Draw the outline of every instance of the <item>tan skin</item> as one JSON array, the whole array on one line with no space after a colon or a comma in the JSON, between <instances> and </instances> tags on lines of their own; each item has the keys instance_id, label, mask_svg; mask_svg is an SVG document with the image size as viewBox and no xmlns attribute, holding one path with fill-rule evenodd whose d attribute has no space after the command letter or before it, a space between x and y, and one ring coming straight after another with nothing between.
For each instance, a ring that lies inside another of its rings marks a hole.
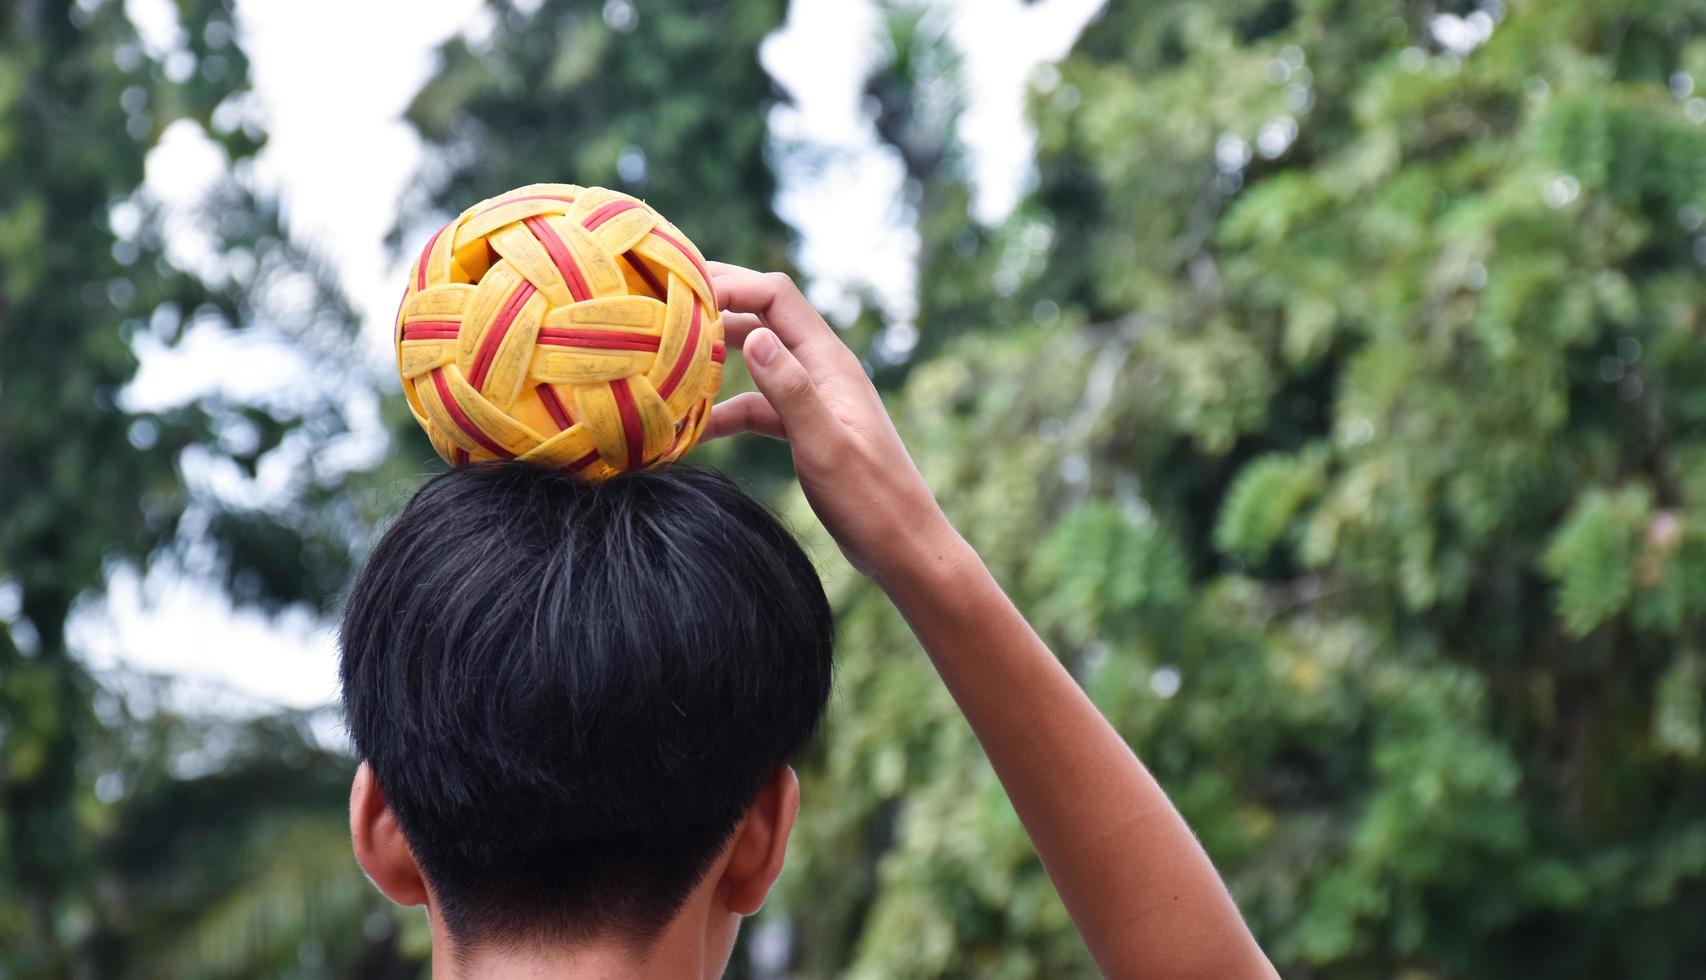
<instances>
[{"instance_id":1,"label":"tan skin","mask_svg":"<svg viewBox=\"0 0 1706 980\"><path fill-rule=\"evenodd\" d=\"M1105 976L1122 978L1276 978L1210 861L1162 789L1019 613L977 555L943 516L858 360L786 277L711 262L729 347L741 349L758 389L716 405L706 438L756 433L789 441L799 481L811 505L853 566L882 587L909 623L982 746L1093 958ZM800 797L792 770L780 769L746 814L734 838L659 941L642 950L596 943L568 949L478 951L459 969L426 885L365 765L352 792L352 831L360 864L387 895L402 904L426 904L433 927L435 977L717 977L724 971L741 918L758 910L780 870Z\"/></svg>"}]
</instances>

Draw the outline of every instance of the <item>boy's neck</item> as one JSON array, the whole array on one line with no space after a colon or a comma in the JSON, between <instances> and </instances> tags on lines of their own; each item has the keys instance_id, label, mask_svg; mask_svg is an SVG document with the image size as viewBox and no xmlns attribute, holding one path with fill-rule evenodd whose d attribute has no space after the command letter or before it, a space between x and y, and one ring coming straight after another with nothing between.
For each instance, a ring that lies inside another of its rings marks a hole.
<instances>
[{"instance_id":1,"label":"boy's neck","mask_svg":"<svg viewBox=\"0 0 1706 980\"><path fill-rule=\"evenodd\" d=\"M692 916L678 916L655 942L643 949L618 940L596 940L556 945L484 948L458 957L437 916L432 916L433 952L432 980L566 980L643 980L710 978L721 976L727 963L710 963L706 957L717 954L715 945L706 941L701 922L695 922Z\"/></svg>"},{"instance_id":2,"label":"boy's neck","mask_svg":"<svg viewBox=\"0 0 1706 980\"><path fill-rule=\"evenodd\" d=\"M440 955L435 948L432 977L436 980L518 980L538 978L573 978L580 980L634 980L644 977L699 977L704 975L700 965L684 961L669 966L656 957L643 957L621 946L599 947L583 947L515 950L486 950L458 962L452 955Z\"/></svg>"}]
</instances>

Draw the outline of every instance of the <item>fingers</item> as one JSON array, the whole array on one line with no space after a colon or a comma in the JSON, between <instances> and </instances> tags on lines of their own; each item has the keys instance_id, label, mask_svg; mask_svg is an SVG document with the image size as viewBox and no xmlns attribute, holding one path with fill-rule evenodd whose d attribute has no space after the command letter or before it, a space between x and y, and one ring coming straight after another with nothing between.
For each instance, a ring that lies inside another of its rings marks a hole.
<instances>
[{"instance_id":1,"label":"fingers","mask_svg":"<svg viewBox=\"0 0 1706 980\"><path fill-rule=\"evenodd\" d=\"M723 272L713 272L714 289L723 308L733 313L756 314L791 350L829 343L840 345L840 340L787 276L780 273L759 273L718 264Z\"/></svg>"},{"instance_id":2,"label":"fingers","mask_svg":"<svg viewBox=\"0 0 1706 980\"><path fill-rule=\"evenodd\" d=\"M713 406L711 416L700 439L706 441L740 433L751 432L777 439L786 439L786 433L777 413L759 392L743 392Z\"/></svg>"},{"instance_id":3,"label":"fingers","mask_svg":"<svg viewBox=\"0 0 1706 980\"><path fill-rule=\"evenodd\" d=\"M760 328L747 335L744 356L747 368L768 404L774 411L789 441L795 443L796 455L802 443L828 444L837 431L833 413L822 400L817 385L796 356L778 338L771 328Z\"/></svg>"},{"instance_id":4,"label":"fingers","mask_svg":"<svg viewBox=\"0 0 1706 980\"><path fill-rule=\"evenodd\" d=\"M738 349L742 347L747 336L755 329L763 325L762 319L757 314L724 312L722 316L725 343L729 348Z\"/></svg>"},{"instance_id":5,"label":"fingers","mask_svg":"<svg viewBox=\"0 0 1706 980\"><path fill-rule=\"evenodd\" d=\"M724 275L744 273L757 275L756 270L730 263L715 261L707 261L707 266L713 278Z\"/></svg>"}]
</instances>

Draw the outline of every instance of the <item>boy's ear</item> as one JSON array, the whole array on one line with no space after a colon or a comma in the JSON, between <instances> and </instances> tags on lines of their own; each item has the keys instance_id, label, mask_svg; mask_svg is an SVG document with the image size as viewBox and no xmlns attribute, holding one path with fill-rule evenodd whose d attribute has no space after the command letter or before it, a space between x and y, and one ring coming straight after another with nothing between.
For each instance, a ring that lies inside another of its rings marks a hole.
<instances>
[{"instance_id":1,"label":"boy's ear","mask_svg":"<svg viewBox=\"0 0 1706 980\"><path fill-rule=\"evenodd\" d=\"M352 785L350 807L350 826L356 859L363 870L384 895L402 906L425 905L429 897L425 881L381 788L369 765L363 761L358 768Z\"/></svg>"},{"instance_id":2,"label":"boy's ear","mask_svg":"<svg viewBox=\"0 0 1706 980\"><path fill-rule=\"evenodd\" d=\"M729 910L742 916L755 914L762 906L783 867L787 845L800 806L800 791L796 774L790 766L777 767L748 810L736 831L722 875L720 891Z\"/></svg>"}]
</instances>

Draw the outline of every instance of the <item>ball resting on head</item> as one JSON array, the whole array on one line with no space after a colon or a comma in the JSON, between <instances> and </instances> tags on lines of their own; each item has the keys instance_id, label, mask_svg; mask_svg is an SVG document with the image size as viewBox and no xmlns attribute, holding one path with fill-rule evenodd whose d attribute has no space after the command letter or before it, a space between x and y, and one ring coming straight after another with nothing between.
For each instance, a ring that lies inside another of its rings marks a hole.
<instances>
[{"instance_id":1,"label":"ball resting on head","mask_svg":"<svg viewBox=\"0 0 1706 980\"><path fill-rule=\"evenodd\" d=\"M429 238L414 266L397 316L395 337L400 375L409 406L439 454L454 466L476 460L519 458L600 480L622 472L676 460L693 446L708 420L725 359L721 318L703 258L687 238L642 201L606 188L536 183L475 204Z\"/></svg>"}]
</instances>

